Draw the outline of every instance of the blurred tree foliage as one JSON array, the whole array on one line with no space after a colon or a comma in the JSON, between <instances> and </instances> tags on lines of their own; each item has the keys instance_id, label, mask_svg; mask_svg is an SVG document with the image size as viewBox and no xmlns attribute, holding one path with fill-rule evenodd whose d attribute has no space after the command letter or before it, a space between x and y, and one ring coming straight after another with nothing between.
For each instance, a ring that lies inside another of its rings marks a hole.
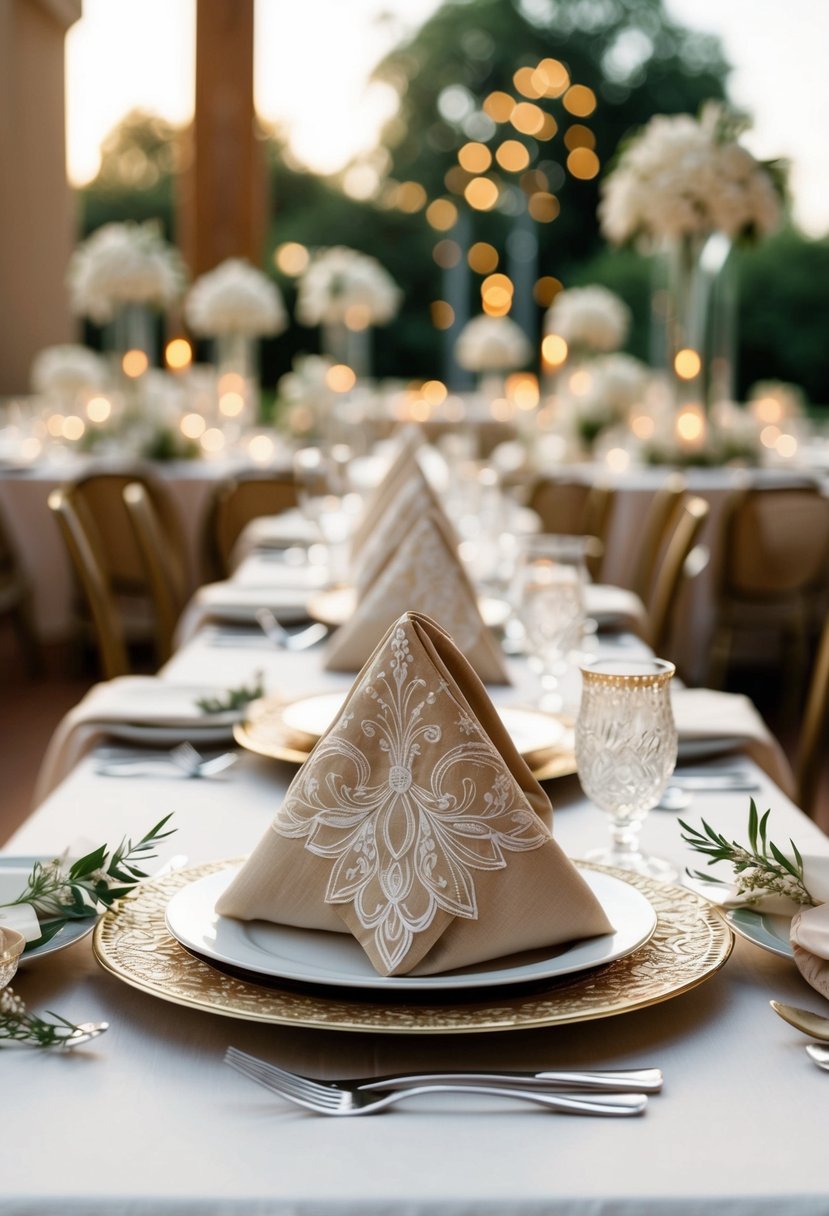
<instances>
[{"instance_id":1,"label":"blurred tree foliage","mask_svg":"<svg viewBox=\"0 0 829 1216\"><path fill-rule=\"evenodd\" d=\"M268 132L274 212L262 264L276 277L292 310L296 283L276 270L273 255L278 245L294 240L310 247L345 244L378 256L404 290L405 305L394 323L373 333L375 371L379 376L426 377L441 373L445 336L433 328L429 305L443 294L442 272L433 258L434 245L453 232L436 232L426 220L426 205L445 197L470 214L473 240L492 243L505 270L521 176L497 170L502 202L488 212L471 211L445 181L464 142L481 141L494 150L505 136L521 140L561 207L555 220L532 225L540 246L534 274L557 277L565 286L602 282L628 301L635 318L628 349L647 359L650 263L633 251L608 249L600 237L596 216L598 185L620 142L655 113L696 112L704 99L723 96L728 69L716 39L677 26L664 11L663 0L446 0L433 16L379 65L375 74L398 91L400 108L384 132L382 144L363 164L378 185L371 199L357 199L347 192L348 172L332 179L315 176L294 163L279 132ZM829 241L812 242L790 228L757 249L740 251L740 390L759 379L785 379L800 384L813 402L829 403L829 366L824 356L821 285L829 268ZM100 174L81 194L83 234L110 220L160 218L168 236L175 235L175 176L186 160L186 135L154 115L134 111L113 132L105 146ZM588 86L596 94L596 109L588 116L569 115L561 98L538 97L537 104L555 119L558 131L545 142L492 122L482 105L488 95L501 90L522 101L514 79L517 70L551 57L565 63L571 81ZM317 332L296 326L264 346L264 378L270 385L288 368L295 353L318 349ZM600 175L580 180L567 169L568 127L589 128L601 168ZM414 208L400 187L415 182L425 191ZM471 273L470 312L478 312L480 275ZM539 187L538 179L526 179L523 192ZM543 304L533 309L539 326Z\"/></svg>"}]
</instances>

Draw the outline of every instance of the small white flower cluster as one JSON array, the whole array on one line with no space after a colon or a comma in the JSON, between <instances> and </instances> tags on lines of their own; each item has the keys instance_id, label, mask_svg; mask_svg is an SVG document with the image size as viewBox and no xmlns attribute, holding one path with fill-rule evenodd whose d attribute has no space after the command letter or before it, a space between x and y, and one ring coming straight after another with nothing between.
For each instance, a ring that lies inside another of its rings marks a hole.
<instances>
[{"instance_id":1,"label":"small white flower cluster","mask_svg":"<svg viewBox=\"0 0 829 1216\"><path fill-rule=\"evenodd\" d=\"M631 316L629 308L616 294L604 287L596 285L570 288L559 292L545 316L544 327L546 333L553 333L563 338L571 349L594 352L608 352L617 350L625 340L630 326Z\"/></svg>"},{"instance_id":2,"label":"small white flower cluster","mask_svg":"<svg viewBox=\"0 0 829 1216\"><path fill-rule=\"evenodd\" d=\"M70 259L67 278L72 309L76 314L89 317L99 325L110 321L119 307L128 304L140 304L163 309L175 302L182 295L185 279L184 266L176 250L164 240L156 224L149 221L141 224L133 222L107 224L98 229L77 248Z\"/></svg>"},{"instance_id":3,"label":"small white flower cluster","mask_svg":"<svg viewBox=\"0 0 829 1216\"><path fill-rule=\"evenodd\" d=\"M301 324L311 326L323 323L345 323L354 328L386 324L397 314L403 294L386 270L375 258L346 247L336 246L320 250L311 260L299 283L296 313Z\"/></svg>"},{"instance_id":4,"label":"small white flower cluster","mask_svg":"<svg viewBox=\"0 0 829 1216\"><path fill-rule=\"evenodd\" d=\"M722 232L731 238L767 235L779 225L781 217L780 199L770 174L724 127L723 113L717 104L705 107L699 120L689 115L656 116L622 152L616 168L603 182L599 216L603 232L610 241L619 245L639 236L655 239Z\"/></svg>"},{"instance_id":5,"label":"small white flower cluster","mask_svg":"<svg viewBox=\"0 0 829 1216\"><path fill-rule=\"evenodd\" d=\"M188 325L195 334L211 337L228 334L240 334L252 337L278 334L286 328L287 318L281 294L276 284L261 271L242 259L230 258L199 278L190 290L185 307L185 314Z\"/></svg>"},{"instance_id":6,"label":"small white flower cluster","mask_svg":"<svg viewBox=\"0 0 829 1216\"><path fill-rule=\"evenodd\" d=\"M92 391L102 389L107 381L107 368L103 359L89 348L75 344L63 344L44 348L35 357L32 363L30 376L32 389L37 393L65 395L71 396L86 390Z\"/></svg>"},{"instance_id":7,"label":"small white flower cluster","mask_svg":"<svg viewBox=\"0 0 829 1216\"><path fill-rule=\"evenodd\" d=\"M522 329L507 316L497 317L482 314L466 323L455 344L455 354L458 364L467 370L478 372L501 372L516 369L526 365L532 357L532 350L529 340Z\"/></svg>"},{"instance_id":8,"label":"small white flower cluster","mask_svg":"<svg viewBox=\"0 0 829 1216\"><path fill-rule=\"evenodd\" d=\"M0 991L0 1016L16 1020L22 1018L26 1013L26 1006L23 1000L13 992L12 988L6 987Z\"/></svg>"}]
</instances>

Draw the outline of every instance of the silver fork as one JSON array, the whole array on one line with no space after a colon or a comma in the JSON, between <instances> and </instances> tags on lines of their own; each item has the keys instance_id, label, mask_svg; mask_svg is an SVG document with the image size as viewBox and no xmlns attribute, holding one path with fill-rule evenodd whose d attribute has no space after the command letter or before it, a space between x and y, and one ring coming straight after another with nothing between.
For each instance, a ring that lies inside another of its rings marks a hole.
<instances>
[{"instance_id":1,"label":"silver fork","mask_svg":"<svg viewBox=\"0 0 829 1216\"><path fill-rule=\"evenodd\" d=\"M356 1085L321 1083L275 1067L231 1047L226 1050L225 1062L243 1075L294 1104L326 1116L345 1117L377 1113L410 1097L433 1093L463 1093L513 1098L529 1102L562 1113L616 1117L640 1115L645 1111L648 1099L645 1093L616 1093L603 1096L554 1093L495 1085L465 1084L458 1082L430 1083L379 1093L363 1090Z\"/></svg>"},{"instance_id":2,"label":"silver fork","mask_svg":"<svg viewBox=\"0 0 829 1216\"><path fill-rule=\"evenodd\" d=\"M265 635L272 643L284 649L295 651L305 650L323 639L328 634L328 627L321 623L315 623L302 630L295 633L289 633L276 618L270 609L263 607L256 610L256 618Z\"/></svg>"},{"instance_id":3,"label":"silver fork","mask_svg":"<svg viewBox=\"0 0 829 1216\"><path fill-rule=\"evenodd\" d=\"M158 765L164 767L170 764L186 776L193 778L211 777L227 769L238 761L237 752L225 752L206 761L190 742L183 742L166 752L160 753L133 754L124 756L109 756L99 761L95 769L98 774L106 776L137 776L158 771Z\"/></svg>"}]
</instances>

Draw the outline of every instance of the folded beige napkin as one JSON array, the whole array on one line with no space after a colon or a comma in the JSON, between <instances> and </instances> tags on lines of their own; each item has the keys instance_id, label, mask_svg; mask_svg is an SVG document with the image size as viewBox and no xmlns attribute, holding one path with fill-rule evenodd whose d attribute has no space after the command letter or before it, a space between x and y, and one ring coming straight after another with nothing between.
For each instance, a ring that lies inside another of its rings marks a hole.
<instances>
[{"instance_id":1,"label":"folded beige napkin","mask_svg":"<svg viewBox=\"0 0 829 1216\"><path fill-rule=\"evenodd\" d=\"M424 613L434 618L452 637L483 681L490 683L510 683L502 653L493 633L481 617L476 594L459 558L453 537L447 534L442 511L429 511L415 520L359 599L352 615L337 631L329 642L324 664L327 669L338 671L358 671L370 656L379 640L397 617L408 610Z\"/></svg>"},{"instance_id":2,"label":"folded beige napkin","mask_svg":"<svg viewBox=\"0 0 829 1216\"><path fill-rule=\"evenodd\" d=\"M407 612L391 626L357 679L340 713L295 777L270 828L216 905L220 915L353 933L380 975L439 973L505 955L610 932L612 928L593 893L551 835L552 807L503 727L478 677L445 632L425 616Z\"/></svg>"},{"instance_id":3,"label":"folded beige napkin","mask_svg":"<svg viewBox=\"0 0 829 1216\"><path fill-rule=\"evenodd\" d=\"M814 907L803 908L794 914L790 928L790 939L797 967L808 983L829 1000L829 902L823 902ZM825 871L821 876L824 880L823 887L815 878L813 865L811 873L804 863L804 878L807 888L814 898L829 898L829 884ZM824 869L829 868L829 859L822 858Z\"/></svg>"},{"instance_id":4,"label":"folded beige napkin","mask_svg":"<svg viewBox=\"0 0 829 1216\"><path fill-rule=\"evenodd\" d=\"M628 589L609 584L588 583L585 588L585 609L586 615L596 621L599 631L627 631L647 640L650 628L646 609L640 597L634 592Z\"/></svg>"},{"instance_id":5,"label":"folded beige napkin","mask_svg":"<svg viewBox=\"0 0 829 1216\"><path fill-rule=\"evenodd\" d=\"M415 426L407 426L401 434L397 452L388 469L366 502L361 519L352 537L351 554L355 557L375 530L379 519L386 511L389 504L409 480L424 478L417 459L417 451L423 446L424 440L419 428Z\"/></svg>"},{"instance_id":6,"label":"folded beige napkin","mask_svg":"<svg viewBox=\"0 0 829 1216\"><path fill-rule=\"evenodd\" d=\"M734 749L747 753L789 798L794 796L795 783L790 765L780 745L771 733L753 703L744 695L705 689L693 689L673 687L671 691L673 712L680 743L712 741L727 739L734 740Z\"/></svg>"},{"instance_id":7,"label":"folded beige napkin","mask_svg":"<svg viewBox=\"0 0 829 1216\"><path fill-rule=\"evenodd\" d=\"M374 582L378 573L395 552L417 521L427 514L439 514L443 517L445 533L453 537L453 544L457 549L457 540L454 535L454 531L425 476L417 469L400 488L376 519L373 530L358 550L352 550L351 565L351 580L360 595Z\"/></svg>"},{"instance_id":8,"label":"folded beige napkin","mask_svg":"<svg viewBox=\"0 0 829 1216\"><path fill-rule=\"evenodd\" d=\"M123 676L95 685L61 721L52 736L38 774L33 803L36 807L71 770L83 756L104 738L113 733L127 734L140 743L143 729L147 731L146 741L163 746L171 746L188 739L197 742L200 733L231 738L233 724L240 716L240 710L230 713L206 714L196 706L196 699L207 696L221 696L224 690L211 687L178 685L151 676Z\"/></svg>"}]
</instances>

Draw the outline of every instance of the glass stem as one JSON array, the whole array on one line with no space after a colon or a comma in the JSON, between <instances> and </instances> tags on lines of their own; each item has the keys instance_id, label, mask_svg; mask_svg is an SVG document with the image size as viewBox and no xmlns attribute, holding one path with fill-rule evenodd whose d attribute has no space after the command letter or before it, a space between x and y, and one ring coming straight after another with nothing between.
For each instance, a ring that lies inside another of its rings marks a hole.
<instances>
[{"instance_id":1,"label":"glass stem","mask_svg":"<svg viewBox=\"0 0 829 1216\"><path fill-rule=\"evenodd\" d=\"M611 827L612 847L613 853L622 856L636 855L640 852L639 837L641 824L637 821L627 820L622 821L614 820Z\"/></svg>"}]
</instances>

